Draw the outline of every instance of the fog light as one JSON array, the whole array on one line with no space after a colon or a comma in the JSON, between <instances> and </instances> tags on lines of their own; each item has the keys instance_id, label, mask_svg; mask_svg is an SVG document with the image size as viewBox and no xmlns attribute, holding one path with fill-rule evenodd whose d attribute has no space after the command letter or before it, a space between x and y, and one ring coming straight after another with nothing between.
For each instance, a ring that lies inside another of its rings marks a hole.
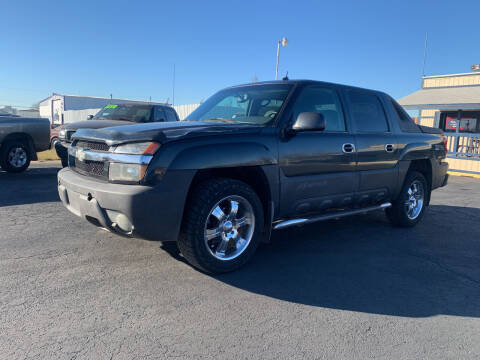
<instances>
[{"instance_id":1,"label":"fog light","mask_svg":"<svg viewBox=\"0 0 480 360\"><path fill-rule=\"evenodd\" d=\"M118 226L118 228L124 232L128 233L132 231L133 230L133 226L129 219L125 215L120 212L115 211L111 210L106 210L107 215L111 222L112 222L112 226Z\"/></svg>"}]
</instances>

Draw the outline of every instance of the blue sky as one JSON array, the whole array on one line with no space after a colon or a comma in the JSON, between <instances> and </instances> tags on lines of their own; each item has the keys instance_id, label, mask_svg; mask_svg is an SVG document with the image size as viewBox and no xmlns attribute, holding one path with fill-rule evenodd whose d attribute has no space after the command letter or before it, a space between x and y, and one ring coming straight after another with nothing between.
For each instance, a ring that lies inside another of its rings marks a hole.
<instances>
[{"instance_id":1,"label":"blue sky","mask_svg":"<svg viewBox=\"0 0 480 360\"><path fill-rule=\"evenodd\" d=\"M229 85L250 82L255 74L260 81L274 79L277 41L284 35L289 39L289 46L281 49L280 75L288 71L290 78L304 78L343 83L386 91L397 99L419 88L422 67L425 31L429 34L426 75L468 72L471 64L480 62L480 23L478 19L480 5L478 1L252 1L86 1L19 1L0 0L1 17L0 26L0 104L29 105L48 96L53 92L94 96L108 96L112 93L114 97L163 101L172 98L172 71L176 63L176 104L194 103Z\"/></svg>"}]
</instances>

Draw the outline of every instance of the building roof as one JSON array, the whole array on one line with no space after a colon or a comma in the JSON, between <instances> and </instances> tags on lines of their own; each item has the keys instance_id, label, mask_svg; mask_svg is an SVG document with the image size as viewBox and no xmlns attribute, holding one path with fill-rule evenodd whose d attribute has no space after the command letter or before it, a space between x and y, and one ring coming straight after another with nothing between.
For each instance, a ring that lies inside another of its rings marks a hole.
<instances>
[{"instance_id":1,"label":"building roof","mask_svg":"<svg viewBox=\"0 0 480 360\"><path fill-rule=\"evenodd\" d=\"M435 78L443 78L452 77L471 76L476 76L474 75L480 76L480 72L470 72L466 73L460 73L450 74L436 75L432 75L424 76L422 77L426 79Z\"/></svg>"},{"instance_id":2,"label":"building roof","mask_svg":"<svg viewBox=\"0 0 480 360\"><path fill-rule=\"evenodd\" d=\"M145 104L162 105L166 105L168 106L170 104L158 102L142 100L124 99L120 98L100 97L89 96L73 95L66 94L52 93L53 94L49 96L38 102L41 103L55 96L70 97L85 99L107 100L113 103L117 101L134 103Z\"/></svg>"},{"instance_id":3,"label":"building roof","mask_svg":"<svg viewBox=\"0 0 480 360\"><path fill-rule=\"evenodd\" d=\"M424 88L402 98L398 100L398 103L408 110L429 109L465 109L480 108L480 85L470 85L468 86L442 87L440 88Z\"/></svg>"}]
</instances>

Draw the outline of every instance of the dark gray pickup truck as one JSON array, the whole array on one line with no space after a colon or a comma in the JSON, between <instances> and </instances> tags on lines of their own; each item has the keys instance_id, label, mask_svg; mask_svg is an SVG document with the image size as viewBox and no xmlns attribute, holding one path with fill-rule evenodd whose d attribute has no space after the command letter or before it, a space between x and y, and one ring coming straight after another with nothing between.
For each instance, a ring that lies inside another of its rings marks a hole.
<instances>
[{"instance_id":1,"label":"dark gray pickup truck","mask_svg":"<svg viewBox=\"0 0 480 360\"><path fill-rule=\"evenodd\" d=\"M27 169L31 160L37 160L37 152L43 151L48 149L50 144L50 123L48 119L44 118L37 118L21 117L14 115L0 115L0 165L2 169L8 172L21 172Z\"/></svg>"},{"instance_id":2,"label":"dark gray pickup truck","mask_svg":"<svg viewBox=\"0 0 480 360\"><path fill-rule=\"evenodd\" d=\"M398 104L385 93L335 84L303 80L259 83L228 88L217 93L206 101L183 122L142 124L76 132L69 150L69 167L58 173L58 191L63 204L73 213L96 225L120 234L164 241L175 240L185 259L202 271L216 273L231 271L245 264L252 257L260 241L269 241L271 230L382 209L394 225L406 227L413 226L422 218L433 189L446 185L447 171L445 139L439 130L417 126Z\"/></svg>"}]
</instances>

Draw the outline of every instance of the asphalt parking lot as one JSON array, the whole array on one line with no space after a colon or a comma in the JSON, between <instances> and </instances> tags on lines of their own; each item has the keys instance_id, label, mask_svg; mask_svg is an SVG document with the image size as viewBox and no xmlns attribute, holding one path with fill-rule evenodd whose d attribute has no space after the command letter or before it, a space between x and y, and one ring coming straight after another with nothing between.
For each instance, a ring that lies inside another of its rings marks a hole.
<instances>
[{"instance_id":1,"label":"asphalt parking lot","mask_svg":"<svg viewBox=\"0 0 480 360\"><path fill-rule=\"evenodd\" d=\"M59 201L56 189L57 162L34 163L24 174L0 174L0 359L160 359L164 358L227 359L426 359L478 359L480 355L480 180L463 177L451 177L449 186L434 192L431 205L422 223L414 229L394 229L380 212L288 230L275 234L273 243L260 248L252 263L237 272L213 277L202 274L186 264L171 245L137 239L122 238L92 226L66 211Z\"/></svg>"}]
</instances>

